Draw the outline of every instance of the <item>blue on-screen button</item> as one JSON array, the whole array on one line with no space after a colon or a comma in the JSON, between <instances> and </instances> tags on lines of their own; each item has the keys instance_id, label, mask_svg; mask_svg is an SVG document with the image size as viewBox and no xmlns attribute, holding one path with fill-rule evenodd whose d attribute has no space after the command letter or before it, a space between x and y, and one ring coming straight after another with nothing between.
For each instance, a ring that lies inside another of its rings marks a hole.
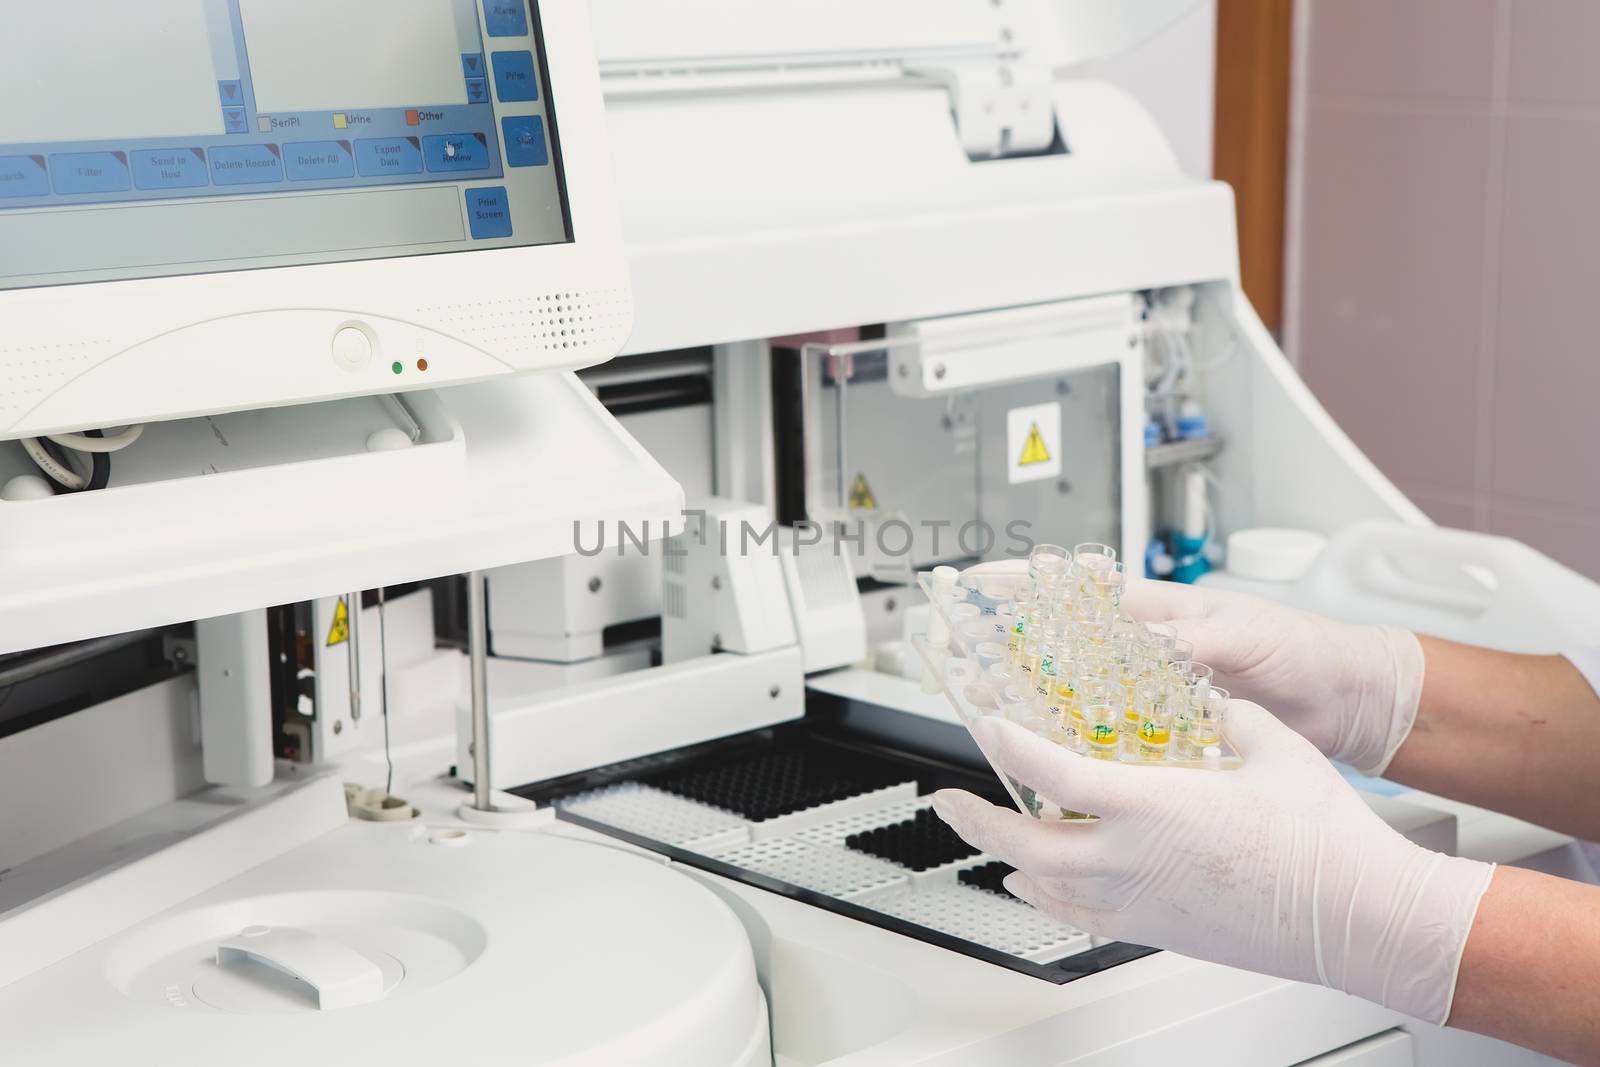
<instances>
[{"instance_id":1,"label":"blue on-screen button","mask_svg":"<svg viewBox=\"0 0 1600 1067\"><path fill-rule=\"evenodd\" d=\"M480 240L511 237L513 233L511 216L506 189L502 187L468 189L465 194L471 234L474 240Z\"/></svg>"},{"instance_id":2,"label":"blue on-screen button","mask_svg":"<svg viewBox=\"0 0 1600 1067\"><path fill-rule=\"evenodd\" d=\"M497 95L501 101L518 102L538 100L538 90L532 54L526 51L502 51L492 53L491 60Z\"/></svg>"},{"instance_id":3,"label":"blue on-screen button","mask_svg":"<svg viewBox=\"0 0 1600 1067\"><path fill-rule=\"evenodd\" d=\"M276 145L232 145L212 148L209 153L212 180L215 185L242 185L280 182L284 177L284 169L280 151Z\"/></svg>"},{"instance_id":4,"label":"blue on-screen button","mask_svg":"<svg viewBox=\"0 0 1600 1067\"><path fill-rule=\"evenodd\" d=\"M549 158L544 134L542 116L514 116L503 118L502 124L507 162L512 167L542 166L548 164Z\"/></svg>"},{"instance_id":5,"label":"blue on-screen button","mask_svg":"<svg viewBox=\"0 0 1600 1067\"><path fill-rule=\"evenodd\" d=\"M429 172L442 173L474 171L489 169L489 159L486 138L481 134L465 133L426 136L423 140L423 151L426 167Z\"/></svg>"},{"instance_id":6,"label":"blue on-screen button","mask_svg":"<svg viewBox=\"0 0 1600 1067\"><path fill-rule=\"evenodd\" d=\"M54 155L50 157L50 167L54 189L57 194L85 194L127 191L131 188L130 174L127 156L124 152L102 151Z\"/></svg>"},{"instance_id":7,"label":"blue on-screen button","mask_svg":"<svg viewBox=\"0 0 1600 1067\"><path fill-rule=\"evenodd\" d=\"M208 167L204 149L195 147L135 151L131 153L132 172L135 186L141 190L181 189L208 186Z\"/></svg>"},{"instance_id":8,"label":"blue on-screen button","mask_svg":"<svg viewBox=\"0 0 1600 1067\"><path fill-rule=\"evenodd\" d=\"M503 37L526 36L528 32L528 23L525 0L484 0L485 25L491 37Z\"/></svg>"},{"instance_id":9,"label":"blue on-screen button","mask_svg":"<svg viewBox=\"0 0 1600 1067\"><path fill-rule=\"evenodd\" d=\"M478 78L486 76L482 53L462 54L463 72L467 78Z\"/></svg>"},{"instance_id":10,"label":"blue on-screen button","mask_svg":"<svg viewBox=\"0 0 1600 1067\"><path fill-rule=\"evenodd\" d=\"M466 82L469 104L476 104L485 103L489 101L487 82L484 78L468 78Z\"/></svg>"},{"instance_id":11,"label":"blue on-screen button","mask_svg":"<svg viewBox=\"0 0 1600 1067\"><path fill-rule=\"evenodd\" d=\"M293 143L283 146L283 156L287 177L292 181L325 180L349 178L354 176L354 164L350 142L345 141L323 141L319 142Z\"/></svg>"},{"instance_id":12,"label":"blue on-screen button","mask_svg":"<svg viewBox=\"0 0 1600 1067\"><path fill-rule=\"evenodd\" d=\"M359 173L365 177L388 175L408 175L420 173L423 169L421 141L413 136L357 140L355 147L356 164Z\"/></svg>"},{"instance_id":13,"label":"blue on-screen button","mask_svg":"<svg viewBox=\"0 0 1600 1067\"><path fill-rule=\"evenodd\" d=\"M36 155L0 156L0 199L42 196L48 195L51 191L45 157Z\"/></svg>"}]
</instances>

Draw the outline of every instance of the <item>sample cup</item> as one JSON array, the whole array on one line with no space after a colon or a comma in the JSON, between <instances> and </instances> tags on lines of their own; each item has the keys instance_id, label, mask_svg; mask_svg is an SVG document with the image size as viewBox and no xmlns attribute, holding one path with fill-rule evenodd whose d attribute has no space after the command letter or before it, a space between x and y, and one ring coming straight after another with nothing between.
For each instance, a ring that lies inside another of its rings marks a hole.
<instances>
[{"instance_id":1,"label":"sample cup","mask_svg":"<svg viewBox=\"0 0 1600 1067\"><path fill-rule=\"evenodd\" d=\"M1090 704L1083 709L1084 731L1087 754L1097 759L1115 760L1117 752L1121 709L1108 704Z\"/></svg>"},{"instance_id":2,"label":"sample cup","mask_svg":"<svg viewBox=\"0 0 1600 1067\"><path fill-rule=\"evenodd\" d=\"M1040 544L1034 546L1028 557L1028 574L1036 586L1050 586L1058 582L1066 571L1071 561L1069 553L1063 546L1050 544Z\"/></svg>"}]
</instances>

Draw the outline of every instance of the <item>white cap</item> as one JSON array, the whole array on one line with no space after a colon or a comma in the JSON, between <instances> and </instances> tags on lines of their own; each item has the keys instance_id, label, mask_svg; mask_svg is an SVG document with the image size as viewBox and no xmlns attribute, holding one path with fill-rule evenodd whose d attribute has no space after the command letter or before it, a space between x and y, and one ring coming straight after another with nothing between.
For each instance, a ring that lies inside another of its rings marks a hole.
<instances>
[{"instance_id":1,"label":"white cap","mask_svg":"<svg viewBox=\"0 0 1600 1067\"><path fill-rule=\"evenodd\" d=\"M0 486L0 500L17 501L50 498L54 493L48 482L36 475L23 474L12 478Z\"/></svg>"},{"instance_id":2,"label":"white cap","mask_svg":"<svg viewBox=\"0 0 1600 1067\"><path fill-rule=\"evenodd\" d=\"M1311 531L1279 528L1257 528L1233 532L1227 539L1226 569L1228 573L1243 578L1264 581L1291 582L1301 578L1327 545L1327 538Z\"/></svg>"}]
</instances>

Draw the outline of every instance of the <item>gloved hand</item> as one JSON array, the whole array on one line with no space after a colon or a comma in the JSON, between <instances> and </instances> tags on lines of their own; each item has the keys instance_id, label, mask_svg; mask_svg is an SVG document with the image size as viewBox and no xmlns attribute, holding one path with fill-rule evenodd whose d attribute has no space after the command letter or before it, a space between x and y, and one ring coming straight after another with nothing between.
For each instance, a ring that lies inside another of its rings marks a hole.
<instances>
[{"instance_id":1,"label":"gloved hand","mask_svg":"<svg viewBox=\"0 0 1600 1067\"><path fill-rule=\"evenodd\" d=\"M1019 868L1004 883L1012 893L1071 926L1101 935L1296 980L1325 984L1437 1024L1448 1018L1459 960L1493 865L1436 854L1413 844L1379 820L1313 747L1255 704L1232 701L1228 734L1246 761L1234 772L1144 768L1080 756L997 717L980 719L972 732L995 767L1064 809L1098 813L1098 823L1043 822L955 789L935 793L934 808L968 843Z\"/></svg>"},{"instance_id":2,"label":"gloved hand","mask_svg":"<svg viewBox=\"0 0 1600 1067\"><path fill-rule=\"evenodd\" d=\"M1193 643L1195 660L1213 667L1216 683L1237 696L1263 704L1329 756L1369 774L1382 774L1410 732L1417 714L1424 678L1424 655L1414 634L1397 628L1345 624L1257 597L1170 582L1130 581L1122 608L1140 622L1170 622L1180 637Z\"/></svg>"}]
</instances>

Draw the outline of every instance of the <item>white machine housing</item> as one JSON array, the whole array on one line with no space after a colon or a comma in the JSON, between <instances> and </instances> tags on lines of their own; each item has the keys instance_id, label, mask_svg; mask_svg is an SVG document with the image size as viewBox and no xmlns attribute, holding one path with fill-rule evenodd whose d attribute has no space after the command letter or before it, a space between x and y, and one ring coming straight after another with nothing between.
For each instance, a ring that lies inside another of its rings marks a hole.
<instances>
[{"instance_id":1,"label":"white machine housing","mask_svg":"<svg viewBox=\"0 0 1600 1067\"><path fill-rule=\"evenodd\" d=\"M1348 441L1297 379L1239 291L1232 200L1225 186L1184 177L1147 112L1106 84L1036 77L1134 40L1128 0L1053 4L1020 0L776 0L759 6L738 0L595 0L612 135L641 312L633 352L709 345L717 370L717 493L770 509L774 489L768 359L773 338L850 326L907 324L1192 283L1201 289L1195 343L1221 358L1208 374L1208 402L1227 445L1216 464L1233 526L1275 522L1329 531L1362 516L1421 521L1421 515ZM1354 1067L1535 1064L1468 1035L1424 1027L1342 994L1159 953L1057 986L714 872L695 872L743 921L770 1004L775 1063L917 1064L1203 1062ZM818 673L794 644L743 655L708 655L603 677L552 694L534 664L490 661L497 789L638 759L800 718L809 693L963 736L945 704L900 676L849 666ZM196 773L174 774L158 760L173 750L191 764L186 678L52 724L0 750L21 783L54 783L31 765L58 764L112 778L106 736L133 750L146 737L148 772L117 783L145 811L195 787ZM392 548L384 570L367 561L383 543L272 568L219 559L214 573L246 572L255 601L302 570L364 586L424 559L463 564L442 531ZM1457 806L1427 820L1428 844L1442 848L1460 811L1462 855L1539 866L1571 840ZM114 816L81 804L51 834L70 859L157 847L145 818L105 831ZM61 894L61 906L95 919L77 950L158 910L130 911L138 871ZM417 757L470 767L463 728L443 746L402 745L400 787L437 814L455 810L458 781L431 778ZM1019 115L1047 105L1070 152L1010 159L1005 129L1038 129ZM549 469L578 453L561 435L538 433L499 437L508 479L532 442ZM593 520L620 498L556 478L561 500ZM877 590L857 598L867 631L893 620L904 590ZM348 835L319 804L291 820L301 830L328 829L331 849ZM658 504L662 475L634 461L626 499L650 487ZM217 862L229 854L192 837L162 850ZM15 894L62 868L46 859L5 882ZM162 585L169 603L211 603L195 581ZM1149 29L1188 6L1183 0L1139 4ZM187 898L228 880L234 872L205 869L184 887ZM0 984L40 966L0 953ZM985 118L984 93L1018 114L1016 125ZM476 512L467 533L488 540L502 527ZM22 809L0 818L0 831L33 828ZM383 772L370 758L340 766L351 777ZM34 602L0 594L0 609L28 610ZM167 807L216 809L205 795ZM567 822L540 832L585 837ZM100 916L90 905L108 898L119 907ZM484 566L512 562L508 548Z\"/></svg>"}]
</instances>

